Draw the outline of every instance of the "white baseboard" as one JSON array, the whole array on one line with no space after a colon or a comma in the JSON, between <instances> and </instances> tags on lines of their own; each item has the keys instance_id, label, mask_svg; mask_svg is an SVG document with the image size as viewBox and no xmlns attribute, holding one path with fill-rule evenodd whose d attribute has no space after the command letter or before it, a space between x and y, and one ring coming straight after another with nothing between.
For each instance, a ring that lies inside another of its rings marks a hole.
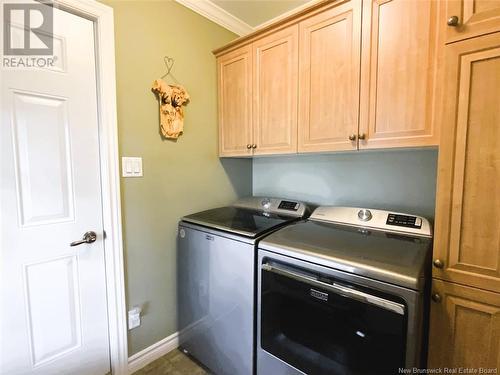
<instances>
[{"instance_id":1,"label":"white baseboard","mask_svg":"<svg viewBox=\"0 0 500 375\"><path fill-rule=\"evenodd\" d=\"M171 351L175 349L179 346L179 332L176 332L171 335L163 339L135 354L128 358L128 370L129 374L131 374Z\"/></svg>"}]
</instances>

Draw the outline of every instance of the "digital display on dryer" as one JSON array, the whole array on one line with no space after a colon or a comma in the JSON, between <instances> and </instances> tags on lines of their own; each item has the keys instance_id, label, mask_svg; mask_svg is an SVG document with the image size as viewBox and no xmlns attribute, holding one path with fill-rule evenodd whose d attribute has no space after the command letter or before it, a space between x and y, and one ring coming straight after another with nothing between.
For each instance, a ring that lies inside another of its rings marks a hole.
<instances>
[{"instance_id":1,"label":"digital display on dryer","mask_svg":"<svg viewBox=\"0 0 500 375\"><path fill-rule=\"evenodd\" d=\"M418 217L414 216L403 215L390 213L388 216L386 223L388 225L398 226L411 228L420 229L422 225L422 219Z\"/></svg>"}]
</instances>

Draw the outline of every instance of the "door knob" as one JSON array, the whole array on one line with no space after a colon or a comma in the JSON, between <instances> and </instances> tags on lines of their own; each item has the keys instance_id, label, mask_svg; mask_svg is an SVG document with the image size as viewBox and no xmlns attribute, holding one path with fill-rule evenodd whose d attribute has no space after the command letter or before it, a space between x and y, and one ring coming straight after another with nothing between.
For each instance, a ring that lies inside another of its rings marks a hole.
<instances>
[{"instance_id":1,"label":"door knob","mask_svg":"<svg viewBox=\"0 0 500 375\"><path fill-rule=\"evenodd\" d=\"M444 267L444 263L439 259L435 259L433 262L434 267L439 268L437 269L442 269Z\"/></svg>"},{"instance_id":2,"label":"door knob","mask_svg":"<svg viewBox=\"0 0 500 375\"><path fill-rule=\"evenodd\" d=\"M246 147L247 149L251 149L252 147L252 145L251 144L247 144Z\"/></svg>"},{"instance_id":3,"label":"door knob","mask_svg":"<svg viewBox=\"0 0 500 375\"><path fill-rule=\"evenodd\" d=\"M459 20L458 16L450 16L452 17L448 18L447 23L448 26L452 26L454 27L459 25Z\"/></svg>"},{"instance_id":4,"label":"door knob","mask_svg":"<svg viewBox=\"0 0 500 375\"><path fill-rule=\"evenodd\" d=\"M440 303L442 299L440 295L437 293L433 293L431 297L434 302L436 303Z\"/></svg>"},{"instance_id":5,"label":"door knob","mask_svg":"<svg viewBox=\"0 0 500 375\"><path fill-rule=\"evenodd\" d=\"M251 147L254 149L258 148L257 147L256 143L255 145L254 143Z\"/></svg>"},{"instance_id":6,"label":"door knob","mask_svg":"<svg viewBox=\"0 0 500 375\"><path fill-rule=\"evenodd\" d=\"M365 140L366 138L366 134L364 133L362 133L358 135L358 139L361 140Z\"/></svg>"},{"instance_id":7,"label":"door knob","mask_svg":"<svg viewBox=\"0 0 500 375\"><path fill-rule=\"evenodd\" d=\"M77 246L85 243L89 244L95 242L97 237L96 233L92 231L87 231L83 236L82 240L75 241L70 243L70 246Z\"/></svg>"},{"instance_id":8,"label":"door knob","mask_svg":"<svg viewBox=\"0 0 500 375\"><path fill-rule=\"evenodd\" d=\"M351 141L355 141L356 139L356 135L354 134L350 134L352 135L349 135L348 139Z\"/></svg>"}]
</instances>

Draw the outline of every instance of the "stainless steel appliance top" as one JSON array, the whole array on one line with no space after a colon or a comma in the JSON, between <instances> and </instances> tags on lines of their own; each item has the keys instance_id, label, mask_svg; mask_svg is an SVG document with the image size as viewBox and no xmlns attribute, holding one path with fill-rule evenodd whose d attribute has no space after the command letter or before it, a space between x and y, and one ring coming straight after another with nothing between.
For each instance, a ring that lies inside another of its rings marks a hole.
<instances>
[{"instance_id":1,"label":"stainless steel appliance top","mask_svg":"<svg viewBox=\"0 0 500 375\"><path fill-rule=\"evenodd\" d=\"M318 207L307 221L303 221L276 231L259 242L259 248L345 271L353 274L365 276L377 280L416 290L422 290L428 275L432 244L431 226L425 218L404 214L385 211L342 207Z\"/></svg>"},{"instance_id":2,"label":"stainless steel appliance top","mask_svg":"<svg viewBox=\"0 0 500 375\"><path fill-rule=\"evenodd\" d=\"M199 225L251 238L255 238L276 228L306 216L309 212L307 205L301 202L283 199L259 197L248 197L237 201L233 205L204 211L182 217L182 221Z\"/></svg>"}]
</instances>

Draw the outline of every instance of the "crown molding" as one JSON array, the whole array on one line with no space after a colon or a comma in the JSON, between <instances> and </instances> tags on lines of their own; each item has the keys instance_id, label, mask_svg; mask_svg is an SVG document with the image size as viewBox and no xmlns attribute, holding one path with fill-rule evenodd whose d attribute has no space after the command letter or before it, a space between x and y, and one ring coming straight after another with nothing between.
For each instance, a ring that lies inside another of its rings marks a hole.
<instances>
[{"instance_id":1,"label":"crown molding","mask_svg":"<svg viewBox=\"0 0 500 375\"><path fill-rule=\"evenodd\" d=\"M208 0L174 0L178 3L203 16L240 36L246 35L254 31L254 28L215 4Z\"/></svg>"}]
</instances>

